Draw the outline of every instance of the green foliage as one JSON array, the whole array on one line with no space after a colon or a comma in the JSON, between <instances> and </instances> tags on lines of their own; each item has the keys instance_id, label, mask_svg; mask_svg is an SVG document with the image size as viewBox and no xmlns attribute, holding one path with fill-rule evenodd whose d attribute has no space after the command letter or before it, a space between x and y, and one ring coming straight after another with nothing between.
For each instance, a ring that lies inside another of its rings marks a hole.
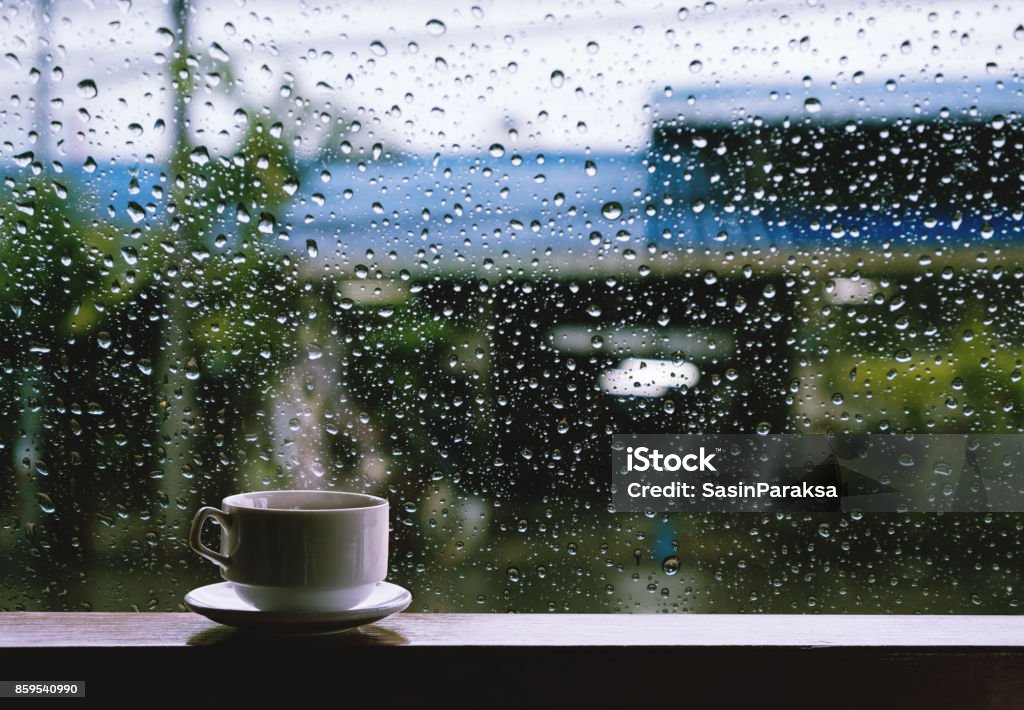
<instances>
[{"instance_id":1,"label":"green foliage","mask_svg":"<svg viewBox=\"0 0 1024 710\"><path fill-rule=\"evenodd\" d=\"M5 312L6 337L52 340L68 317L80 310L83 294L95 290L112 257L96 245L109 237L109 230L84 223L78 219L65 198L68 188L55 180L55 176L45 173L41 165L35 162L31 167L7 176L0 197L0 301Z\"/></svg>"},{"instance_id":2,"label":"green foliage","mask_svg":"<svg viewBox=\"0 0 1024 710\"><path fill-rule=\"evenodd\" d=\"M949 337L943 349L915 350L902 362L880 355L864 356L839 352L828 359L821 368L828 394L819 390L823 403L814 428L827 424L836 430L877 431L886 429L924 433L1001 432L1024 431L1024 384L1020 372L1023 350L1006 346L999 334L968 313L955 330L961 337ZM835 404L835 393L842 394L842 403Z\"/></svg>"}]
</instances>

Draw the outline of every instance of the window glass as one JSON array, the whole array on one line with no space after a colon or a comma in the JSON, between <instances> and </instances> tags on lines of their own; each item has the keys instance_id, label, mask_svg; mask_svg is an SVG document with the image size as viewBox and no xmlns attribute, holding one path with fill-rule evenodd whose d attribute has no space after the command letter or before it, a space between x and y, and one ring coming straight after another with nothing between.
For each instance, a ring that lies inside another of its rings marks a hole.
<instances>
[{"instance_id":1,"label":"window glass","mask_svg":"<svg viewBox=\"0 0 1024 710\"><path fill-rule=\"evenodd\" d=\"M18 0L0 3L0 313L0 413L0 609L177 610L188 589L217 580L215 569L187 550L188 525L196 509L242 490L328 488L384 495L392 506L390 579L412 590L416 611L587 611L1006 613L1016 609L1021 516L1011 513L624 513L612 506L611 444L613 434L1021 433L1022 425L1022 57L1024 33L1017 6L961 3L700 3L684 7L562 3L335 3Z\"/></svg>"}]
</instances>

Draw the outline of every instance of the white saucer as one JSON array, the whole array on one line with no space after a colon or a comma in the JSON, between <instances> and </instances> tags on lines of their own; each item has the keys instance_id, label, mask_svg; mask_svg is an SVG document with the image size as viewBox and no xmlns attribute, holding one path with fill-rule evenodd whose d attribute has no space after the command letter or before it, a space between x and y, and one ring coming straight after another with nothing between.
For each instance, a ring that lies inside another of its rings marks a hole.
<instances>
[{"instance_id":1,"label":"white saucer","mask_svg":"<svg viewBox=\"0 0 1024 710\"><path fill-rule=\"evenodd\" d=\"M397 585L386 582L379 582L369 598L355 607L341 610L301 612L291 611L262 611L238 597L231 582L220 582L195 589L186 594L184 600L187 608L216 622L246 630L278 634L310 635L335 633L374 622L406 609L411 603L412 593Z\"/></svg>"}]
</instances>

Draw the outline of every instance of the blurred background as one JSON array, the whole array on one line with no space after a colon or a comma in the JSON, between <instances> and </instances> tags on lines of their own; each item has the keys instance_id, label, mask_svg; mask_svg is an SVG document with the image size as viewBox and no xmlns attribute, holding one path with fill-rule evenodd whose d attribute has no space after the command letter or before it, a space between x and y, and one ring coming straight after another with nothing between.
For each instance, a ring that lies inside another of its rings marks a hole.
<instances>
[{"instance_id":1,"label":"blurred background","mask_svg":"<svg viewBox=\"0 0 1024 710\"><path fill-rule=\"evenodd\" d=\"M610 506L612 433L1020 433L1022 428L1024 136L1020 117L1024 11L1016 3L708 2L683 7L621 3L345 3L185 0L2 0L0 4L0 330L0 609L181 610L184 592L219 578L185 543L192 512L237 491L287 487L356 490L386 496L392 505L391 580L413 591L415 611L1014 613L1019 605L1021 514L625 514Z\"/></svg>"}]
</instances>

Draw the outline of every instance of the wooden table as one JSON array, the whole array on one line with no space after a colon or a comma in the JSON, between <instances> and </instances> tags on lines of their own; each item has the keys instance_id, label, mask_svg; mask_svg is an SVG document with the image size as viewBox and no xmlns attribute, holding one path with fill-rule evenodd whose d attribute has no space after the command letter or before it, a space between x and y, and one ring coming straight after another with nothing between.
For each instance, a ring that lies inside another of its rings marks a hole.
<instances>
[{"instance_id":1,"label":"wooden table","mask_svg":"<svg viewBox=\"0 0 1024 710\"><path fill-rule=\"evenodd\" d=\"M794 707L882 707L910 703L911 707L1024 707L1024 616L564 615L403 614L361 629L329 637L286 639L248 635L188 613L50 613L0 612L0 680L84 680L92 700L137 699L142 708L146 697L196 698L205 682L236 697L301 699L313 688L371 688L390 704L488 707L498 705L575 707L589 702L596 707L647 705L654 699L732 706L741 703Z\"/></svg>"}]
</instances>

